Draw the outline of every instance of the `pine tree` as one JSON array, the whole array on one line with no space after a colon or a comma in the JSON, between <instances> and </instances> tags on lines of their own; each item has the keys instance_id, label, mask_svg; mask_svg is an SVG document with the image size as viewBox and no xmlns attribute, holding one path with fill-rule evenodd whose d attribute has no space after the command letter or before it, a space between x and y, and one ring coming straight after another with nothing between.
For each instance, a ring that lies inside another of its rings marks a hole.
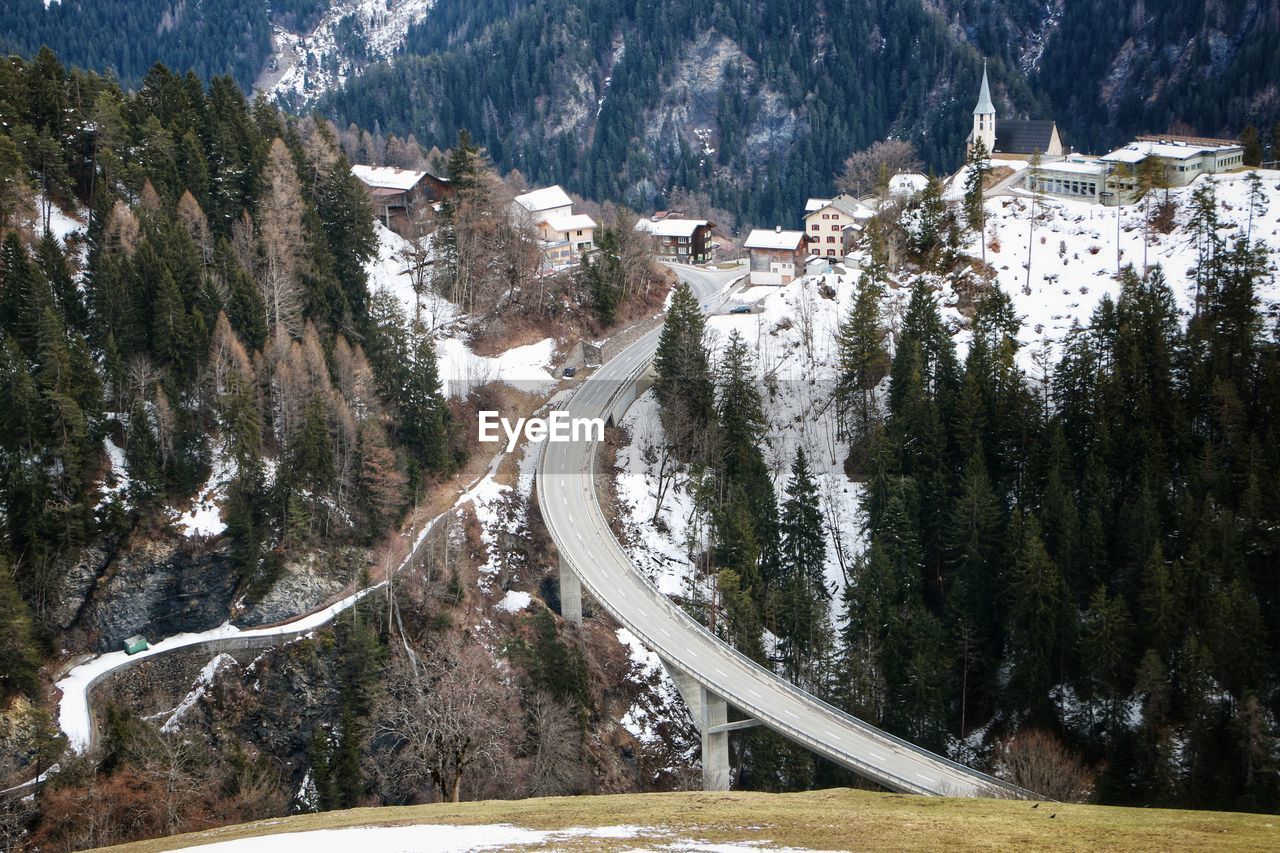
<instances>
[{"instance_id":1,"label":"pine tree","mask_svg":"<svg viewBox=\"0 0 1280 853\"><path fill-rule=\"evenodd\" d=\"M886 332L881 322L879 303L884 291L867 274L860 277L855 301L849 315L840 325L837 334L839 372L836 383L837 424L842 436L846 437L850 445L849 463L855 471L862 471L869 456L871 439L880 419L878 403L873 391L888 371L890 362L885 344Z\"/></svg>"},{"instance_id":2,"label":"pine tree","mask_svg":"<svg viewBox=\"0 0 1280 853\"><path fill-rule=\"evenodd\" d=\"M780 575L776 594L779 600L775 608L778 634L787 675L792 680L809 687L814 686L817 669L830 651L832 640L828 604L831 594L824 576L827 552L826 539L816 485L809 470L804 451L799 449L793 464L781 515Z\"/></svg>"},{"instance_id":3,"label":"pine tree","mask_svg":"<svg viewBox=\"0 0 1280 853\"><path fill-rule=\"evenodd\" d=\"M1035 718L1046 720L1051 716L1050 691L1059 683L1064 655L1072 630L1071 610L1065 584L1057 568L1049 558L1040 535L1039 525L1034 516L1018 512L1014 513L1010 534L1013 558L1008 587L1008 657L1012 663L1009 691L1013 706Z\"/></svg>"},{"instance_id":4,"label":"pine tree","mask_svg":"<svg viewBox=\"0 0 1280 853\"><path fill-rule=\"evenodd\" d=\"M773 486L760 446L764 439L767 426L762 399L756 385L753 360L745 343L735 330L730 336L719 371L717 410L719 425L718 450L718 474L721 484L721 494L732 494L734 489L740 489L751 511L752 527L759 550L763 584L757 591L761 604L776 575L778 564L778 533L777 506Z\"/></svg>"},{"instance_id":5,"label":"pine tree","mask_svg":"<svg viewBox=\"0 0 1280 853\"><path fill-rule=\"evenodd\" d=\"M708 354L704 342L704 319L699 305L687 283L681 281L674 290L654 359L656 375L655 392L660 403L664 428L670 445L687 458L695 457L694 448L703 446L707 431L714 418L714 391Z\"/></svg>"},{"instance_id":6,"label":"pine tree","mask_svg":"<svg viewBox=\"0 0 1280 853\"><path fill-rule=\"evenodd\" d=\"M986 259L985 212L984 193L986 180L991 171L990 157L982 137L977 137L970 148L966 163L967 167L964 186L964 208L968 227L977 232L982 250L982 256L984 263Z\"/></svg>"},{"instance_id":7,"label":"pine tree","mask_svg":"<svg viewBox=\"0 0 1280 853\"><path fill-rule=\"evenodd\" d=\"M338 808L353 808L362 804L364 796L364 779L360 761L362 752L361 746L362 734L360 723L349 705L344 703L340 724L337 744L333 752L332 761L332 774Z\"/></svg>"},{"instance_id":8,"label":"pine tree","mask_svg":"<svg viewBox=\"0 0 1280 853\"><path fill-rule=\"evenodd\" d=\"M404 439L426 470L435 473L447 472L453 464L449 443L449 411L442 396L434 343L429 336L423 335L416 338L412 345L413 349L405 384L399 395L399 406Z\"/></svg>"},{"instance_id":9,"label":"pine tree","mask_svg":"<svg viewBox=\"0 0 1280 853\"><path fill-rule=\"evenodd\" d=\"M39 685L40 657L34 641L30 613L26 604L19 595L12 570L6 557L0 553L0 657L6 662L0 669L0 700L7 700L18 693L33 696Z\"/></svg>"}]
</instances>

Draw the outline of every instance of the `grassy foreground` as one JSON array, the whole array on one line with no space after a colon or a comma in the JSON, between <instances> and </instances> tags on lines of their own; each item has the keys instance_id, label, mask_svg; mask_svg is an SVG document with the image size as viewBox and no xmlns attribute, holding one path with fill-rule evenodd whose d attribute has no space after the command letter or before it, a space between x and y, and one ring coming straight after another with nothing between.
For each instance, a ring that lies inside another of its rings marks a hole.
<instances>
[{"instance_id":1,"label":"grassy foreground","mask_svg":"<svg viewBox=\"0 0 1280 853\"><path fill-rule=\"evenodd\" d=\"M554 849L634 849L692 840L711 842L742 841L825 850L890 851L919 850L977 850L1274 851L1280 848L1280 816L1072 805L1012 801L926 798L841 789L790 794L742 792L712 793L696 792L573 797L361 809L306 815L234 826L112 848L117 850L162 851L250 836L372 825L507 823L535 829L628 825L652 828L652 832L625 839L558 839Z\"/></svg>"}]
</instances>

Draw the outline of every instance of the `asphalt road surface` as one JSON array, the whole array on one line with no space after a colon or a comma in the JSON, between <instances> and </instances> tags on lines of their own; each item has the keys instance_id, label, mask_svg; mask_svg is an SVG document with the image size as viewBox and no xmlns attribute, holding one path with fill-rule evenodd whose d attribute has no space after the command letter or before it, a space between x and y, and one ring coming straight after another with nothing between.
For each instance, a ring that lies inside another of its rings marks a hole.
<instances>
[{"instance_id":1,"label":"asphalt road surface","mask_svg":"<svg viewBox=\"0 0 1280 853\"><path fill-rule=\"evenodd\" d=\"M669 663L686 672L737 709L797 743L844 766L863 777L899 792L951 796L1015 796L1027 793L913 745L839 711L751 661L714 636L674 604L634 567L608 527L596 496L592 470L596 454L595 442L547 442L539 470L538 483L541 511L563 559L567 559L585 588L614 618ZM601 417L617 395L653 359L661 328L633 343L582 383L567 406L571 417ZM680 278L689 283L705 312L717 311L726 301L722 290L746 270L712 271L673 265Z\"/></svg>"}]
</instances>

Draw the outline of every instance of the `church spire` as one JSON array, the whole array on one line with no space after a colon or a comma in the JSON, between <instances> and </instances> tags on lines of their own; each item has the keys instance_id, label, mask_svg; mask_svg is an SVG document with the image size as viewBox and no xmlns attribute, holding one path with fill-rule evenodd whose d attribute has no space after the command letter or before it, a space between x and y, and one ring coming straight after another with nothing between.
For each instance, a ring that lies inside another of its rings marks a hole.
<instances>
[{"instance_id":1,"label":"church spire","mask_svg":"<svg viewBox=\"0 0 1280 853\"><path fill-rule=\"evenodd\" d=\"M995 113L995 109L991 99L988 81L986 61L984 59L984 65L981 86L978 101L973 112L974 116L981 115L991 115Z\"/></svg>"}]
</instances>

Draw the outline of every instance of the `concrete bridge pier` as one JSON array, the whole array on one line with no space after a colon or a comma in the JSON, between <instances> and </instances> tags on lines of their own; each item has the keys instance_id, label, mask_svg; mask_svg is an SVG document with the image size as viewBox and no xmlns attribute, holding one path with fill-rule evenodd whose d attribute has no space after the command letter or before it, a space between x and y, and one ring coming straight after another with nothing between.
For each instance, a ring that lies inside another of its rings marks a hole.
<instances>
[{"instance_id":1,"label":"concrete bridge pier","mask_svg":"<svg viewBox=\"0 0 1280 853\"><path fill-rule=\"evenodd\" d=\"M728 721L728 706L725 700L704 687L700 685L702 756L703 788L707 791L729 791L731 783L731 772L728 747L729 730L726 726Z\"/></svg>"},{"instance_id":2,"label":"concrete bridge pier","mask_svg":"<svg viewBox=\"0 0 1280 853\"><path fill-rule=\"evenodd\" d=\"M560 607L562 618L575 625L581 625L582 619L582 591L581 582L567 561L562 556L559 565L559 587Z\"/></svg>"},{"instance_id":3,"label":"concrete bridge pier","mask_svg":"<svg viewBox=\"0 0 1280 853\"><path fill-rule=\"evenodd\" d=\"M728 723L728 703L721 697L697 681L694 677L663 659L663 665L685 702L694 723L700 729L704 791L726 791L731 789L731 771L728 746L729 732L758 724L753 720Z\"/></svg>"}]
</instances>

